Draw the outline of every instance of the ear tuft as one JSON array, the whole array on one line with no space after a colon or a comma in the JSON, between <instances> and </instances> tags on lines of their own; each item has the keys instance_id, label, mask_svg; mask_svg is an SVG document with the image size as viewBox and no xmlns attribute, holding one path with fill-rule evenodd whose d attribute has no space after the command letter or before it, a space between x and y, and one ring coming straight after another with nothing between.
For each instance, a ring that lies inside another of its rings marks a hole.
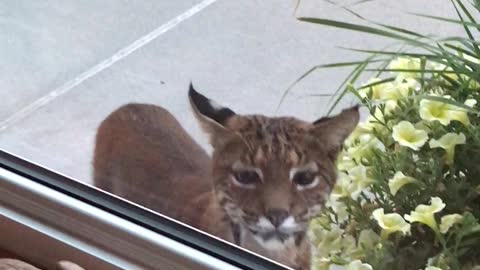
<instances>
[{"instance_id":1,"label":"ear tuft","mask_svg":"<svg viewBox=\"0 0 480 270\"><path fill-rule=\"evenodd\" d=\"M318 120L313 123L314 128L313 129L314 135L319 139L323 141L327 146L336 151L341 148L345 140L353 131L357 125L359 121L360 117L359 106L357 105L350 108L344 110L336 116L322 118Z\"/></svg>"},{"instance_id":2,"label":"ear tuft","mask_svg":"<svg viewBox=\"0 0 480 270\"><path fill-rule=\"evenodd\" d=\"M196 91L191 82L189 90L189 96L192 107L194 107L198 113L214 121L223 126L225 125L227 119L235 115L235 112L228 108L223 107L214 101L209 99Z\"/></svg>"},{"instance_id":3,"label":"ear tuft","mask_svg":"<svg viewBox=\"0 0 480 270\"><path fill-rule=\"evenodd\" d=\"M358 118L356 121L357 122L359 121L359 110L360 106L358 104L356 105L351 107L343 110L339 115L331 117L324 117L317 120L312 124L316 125L319 124L323 122L326 122L334 118L343 114L347 114L347 117L350 116L349 118L352 118L353 121L355 121L355 116L356 117Z\"/></svg>"},{"instance_id":4,"label":"ear tuft","mask_svg":"<svg viewBox=\"0 0 480 270\"><path fill-rule=\"evenodd\" d=\"M189 94L189 98L192 109L201 127L210 137L210 143L214 148L219 147L234 138L238 137L238 135L226 126L228 119L236 115L231 109L221 106L214 101L209 99L196 91L191 83L190 85Z\"/></svg>"}]
</instances>

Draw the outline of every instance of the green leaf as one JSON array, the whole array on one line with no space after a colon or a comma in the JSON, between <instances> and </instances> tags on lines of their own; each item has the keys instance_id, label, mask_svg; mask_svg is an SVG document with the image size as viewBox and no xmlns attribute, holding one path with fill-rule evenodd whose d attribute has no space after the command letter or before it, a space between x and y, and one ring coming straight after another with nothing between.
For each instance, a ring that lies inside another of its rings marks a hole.
<instances>
[{"instance_id":1,"label":"green leaf","mask_svg":"<svg viewBox=\"0 0 480 270\"><path fill-rule=\"evenodd\" d=\"M454 71L444 70L424 69L425 70L417 69L396 69L386 68L384 69L366 69L366 71L373 71L392 72L397 72L414 73L418 73L425 72L423 73L442 74L457 74L455 75L462 74L470 74L468 73L458 73L457 71L453 70Z\"/></svg>"},{"instance_id":2,"label":"green leaf","mask_svg":"<svg viewBox=\"0 0 480 270\"><path fill-rule=\"evenodd\" d=\"M327 68L336 68L352 66L357 66L366 62L366 61L369 63L382 62L386 60L382 59L376 59L370 58L367 60L362 61L344 62L335 63L320 65L318 65L311 68L304 73L297 79L284 91L278 104L276 110L277 111L283 103L287 95L290 93L294 86L295 86L301 81L307 77L312 73L320 69Z\"/></svg>"},{"instance_id":3,"label":"green leaf","mask_svg":"<svg viewBox=\"0 0 480 270\"><path fill-rule=\"evenodd\" d=\"M470 20L471 22L478 25L467 9L465 7L461 1L460 0L456 0L456 1L463 11L467 16ZM457 14L462 22L466 22L465 21L462 16L457 7L455 4L454 0L451 0L452 3L455 9ZM465 25L464 24L465 33L466 31L467 35L470 39L471 40L475 40L475 39L469 28ZM476 50L477 54L480 54L480 50L478 46L474 46ZM480 31L480 25L475 28L479 31Z\"/></svg>"},{"instance_id":4,"label":"green leaf","mask_svg":"<svg viewBox=\"0 0 480 270\"><path fill-rule=\"evenodd\" d=\"M387 55L401 57L407 57L418 58L425 57L425 58L434 60L437 59L443 59L443 57L436 54L415 53L405 52L394 51L378 50L361 49L345 47L339 47L339 48L351 51L366 53L372 54L372 53L380 55Z\"/></svg>"},{"instance_id":5,"label":"green leaf","mask_svg":"<svg viewBox=\"0 0 480 270\"><path fill-rule=\"evenodd\" d=\"M372 87L378 85L383 84L385 83L394 81L395 79L394 77L390 77L390 78L383 79L379 81L364 85L358 88L358 90Z\"/></svg>"},{"instance_id":6,"label":"green leaf","mask_svg":"<svg viewBox=\"0 0 480 270\"><path fill-rule=\"evenodd\" d=\"M480 25L476 23L461 21L463 20L458 20L445 17L431 15L420 13L410 12L408 13L419 17L421 17L436 20L446 22L463 25L463 26L472 27L480 27Z\"/></svg>"},{"instance_id":7,"label":"green leaf","mask_svg":"<svg viewBox=\"0 0 480 270\"><path fill-rule=\"evenodd\" d=\"M480 11L480 0L473 0L472 3L472 5L478 10L476 11Z\"/></svg>"},{"instance_id":8,"label":"green leaf","mask_svg":"<svg viewBox=\"0 0 480 270\"><path fill-rule=\"evenodd\" d=\"M374 1L376 0L362 0L358 1L348 5L349 6L354 6L368 2Z\"/></svg>"},{"instance_id":9,"label":"green leaf","mask_svg":"<svg viewBox=\"0 0 480 270\"><path fill-rule=\"evenodd\" d=\"M362 20L375 25L380 26L387 29L392 30L395 32L397 32L405 34L414 36L420 38L425 38L427 37L419 33L403 28L398 27L376 22L372 20L370 20L362 16L358 13L345 6L344 5L343 9Z\"/></svg>"},{"instance_id":10,"label":"green leaf","mask_svg":"<svg viewBox=\"0 0 480 270\"><path fill-rule=\"evenodd\" d=\"M369 62L369 58L372 58L376 56L374 55L371 56L365 60L365 62L357 66L352 72L345 80L340 86L338 90L335 92L335 96L339 92L341 93L340 94L336 100L334 100L334 101L327 113L328 117L332 112L349 90L348 87L341 91L342 88L346 85L355 83L358 78L362 74Z\"/></svg>"},{"instance_id":11,"label":"green leaf","mask_svg":"<svg viewBox=\"0 0 480 270\"><path fill-rule=\"evenodd\" d=\"M306 22L334 27L353 31L362 32L370 34L377 35L407 42L426 49L432 51L439 51L436 47L432 46L429 44L421 41L417 39L410 38L392 31L388 31L377 28L361 25L349 23L333 20L319 18L301 17L297 19L304 22Z\"/></svg>"}]
</instances>

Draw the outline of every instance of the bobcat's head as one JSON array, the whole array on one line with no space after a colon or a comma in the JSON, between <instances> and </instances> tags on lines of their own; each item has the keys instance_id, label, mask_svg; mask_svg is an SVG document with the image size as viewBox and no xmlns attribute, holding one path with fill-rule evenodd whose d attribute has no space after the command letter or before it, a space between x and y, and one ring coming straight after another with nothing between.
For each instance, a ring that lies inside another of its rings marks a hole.
<instances>
[{"instance_id":1,"label":"bobcat's head","mask_svg":"<svg viewBox=\"0 0 480 270\"><path fill-rule=\"evenodd\" d=\"M356 126L359 120L358 106L344 111L335 117L323 118L312 123L303 121L292 117L268 117L260 115L239 115L230 109L221 106L197 92L191 87L189 93L191 105L202 127L210 136L210 142L214 149L212 175L216 194L219 202L233 222L252 233L254 237L264 248L272 250L282 249L287 243L298 242L303 236L309 220L319 213L336 181L335 159L344 141Z\"/></svg>"}]
</instances>

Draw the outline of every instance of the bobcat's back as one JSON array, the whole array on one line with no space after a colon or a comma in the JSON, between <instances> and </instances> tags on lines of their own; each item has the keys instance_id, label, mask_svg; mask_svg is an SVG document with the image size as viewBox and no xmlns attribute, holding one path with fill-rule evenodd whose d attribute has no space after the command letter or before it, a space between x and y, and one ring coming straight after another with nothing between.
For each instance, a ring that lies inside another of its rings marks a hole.
<instances>
[{"instance_id":1,"label":"bobcat's back","mask_svg":"<svg viewBox=\"0 0 480 270\"><path fill-rule=\"evenodd\" d=\"M93 164L95 186L168 216L189 223L183 215L188 204L188 200L211 191L212 187L210 180L210 158L205 152L187 133L173 116L166 110L158 106L143 104L128 104L111 113L100 125L97 132Z\"/></svg>"}]
</instances>

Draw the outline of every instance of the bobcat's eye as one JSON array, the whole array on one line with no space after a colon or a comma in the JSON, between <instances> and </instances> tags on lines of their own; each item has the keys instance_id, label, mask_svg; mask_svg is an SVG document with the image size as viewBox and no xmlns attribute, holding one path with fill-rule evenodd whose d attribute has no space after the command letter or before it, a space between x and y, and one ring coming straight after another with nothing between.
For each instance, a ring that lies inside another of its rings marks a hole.
<instances>
[{"instance_id":1,"label":"bobcat's eye","mask_svg":"<svg viewBox=\"0 0 480 270\"><path fill-rule=\"evenodd\" d=\"M307 189L313 188L319 183L320 179L318 172L318 167L315 162L311 162L301 167L295 167L290 170L290 178L293 184L296 184L297 190L301 191Z\"/></svg>"},{"instance_id":2,"label":"bobcat's eye","mask_svg":"<svg viewBox=\"0 0 480 270\"><path fill-rule=\"evenodd\" d=\"M258 172L254 170L241 170L239 171L234 171L233 174L234 182L237 186L249 188L254 188L256 184L261 182L261 180L260 176Z\"/></svg>"},{"instance_id":3,"label":"bobcat's eye","mask_svg":"<svg viewBox=\"0 0 480 270\"><path fill-rule=\"evenodd\" d=\"M308 171L299 171L294 174L292 181L295 184L299 190L301 190L314 187L318 184L318 178L315 173Z\"/></svg>"}]
</instances>

